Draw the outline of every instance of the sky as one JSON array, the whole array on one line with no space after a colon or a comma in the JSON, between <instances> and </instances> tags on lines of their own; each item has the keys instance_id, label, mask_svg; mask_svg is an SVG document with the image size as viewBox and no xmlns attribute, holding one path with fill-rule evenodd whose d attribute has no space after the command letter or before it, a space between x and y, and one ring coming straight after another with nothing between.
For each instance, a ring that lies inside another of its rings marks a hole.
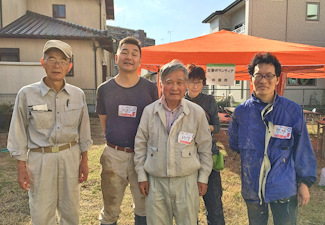
<instances>
[{"instance_id":1,"label":"sky","mask_svg":"<svg viewBox=\"0 0 325 225\"><path fill-rule=\"evenodd\" d=\"M107 25L120 27L137 30L140 29L144 30L149 38L155 39L156 45L189 39L208 34L210 33L210 24L202 23L202 21L214 12L220 10L222 10L236 0L114 0L114 8L115 20L107 20Z\"/></svg>"}]
</instances>

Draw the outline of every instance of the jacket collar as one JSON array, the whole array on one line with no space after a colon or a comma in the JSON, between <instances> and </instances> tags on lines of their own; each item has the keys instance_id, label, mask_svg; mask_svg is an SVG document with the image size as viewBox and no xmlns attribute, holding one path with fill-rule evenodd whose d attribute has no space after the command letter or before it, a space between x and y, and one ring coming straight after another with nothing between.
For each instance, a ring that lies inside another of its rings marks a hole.
<instances>
[{"instance_id":1,"label":"jacket collar","mask_svg":"<svg viewBox=\"0 0 325 225\"><path fill-rule=\"evenodd\" d=\"M256 97L255 92L254 93L253 91L251 96L253 100L253 102L267 104L269 104L269 103L265 102L264 102L260 99ZM279 97L277 93L275 92L274 96L273 103L270 104L272 104L274 105L277 101L278 97Z\"/></svg>"},{"instance_id":2,"label":"jacket collar","mask_svg":"<svg viewBox=\"0 0 325 225\"><path fill-rule=\"evenodd\" d=\"M44 97L51 89L51 88L47 86L44 82L44 78L45 78L44 76L41 80L40 88L41 90L42 97ZM65 78L64 80L64 85L62 89L59 91L63 91L64 90L70 95L72 92L73 91L70 85L67 84Z\"/></svg>"},{"instance_id":3,"label":"jacket collar","mask_svg":"<svg viewBox=\"0 0 325 225\"><path fill-rule=\"evenodd\" d=\"M203 94L201 91L196 97L192 98L189 96L188 92L186 92L185 97L185 99L191 100L192 102L196 102L200 100L202 98Z\"/></svg>"},{"instance_id":4,"label":"jacket collar","mask_svg":"<svg viewBox=\"0 0 325 225\"><path fill-rule=\"evenodd\" d=\"M183 98L182 97L180 105L183 106L179 108L180 112L182 112L186 115L188 115L190 112L188 105L188 100L187 100ZM155 104L154 109L154 113L157 113L162 110L166 110L165 109L162 102L163 100L163 95L157 102L157 104Z\"/></svg>"}]
</instances>

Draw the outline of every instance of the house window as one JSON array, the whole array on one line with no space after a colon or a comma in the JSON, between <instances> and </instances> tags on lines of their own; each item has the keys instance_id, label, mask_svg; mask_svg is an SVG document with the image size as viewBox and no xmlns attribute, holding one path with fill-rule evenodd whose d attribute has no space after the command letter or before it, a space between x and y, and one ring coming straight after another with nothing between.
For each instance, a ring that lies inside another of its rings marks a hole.
<instances>
[{"instance_id":1,"label":"house window","mask_svg":"<svg viewBox=\"0 0 325 225\"><path fill-rule=\"evenodd\" d=\"M71 77L75 76L74 75L74 63L71 69L67 74L66 76ZM71 62L73 63L74 62L73 57L72 55Z\"/></svg>"},{"instance_id":2,"label":"house window","mask_svg":"<svg viewBox=\"0 0 325 225\"><path fill-rule=\"evenodd\" d=\"M287 85L290 86L316 86L316 79L304 79L292 78L288 78L287 81Z\"/></svg>"},{"instance_id":3,"label":"house window","mask_svg":"<svg viewBox=\"0 0 325 225\"><path fill-rule=\"evenodd\" d=\"M66 18L66 10L65 5L55 5L54 3L53 8L53 18Z\"/></svg>"},{"instance_id":4,"label":"house window","mask_svg":"<svg viewBox=\"0 0 325 225\"><path fill-rule=\"evenodd\" d=\"M319 7L320 3L318 2L307 2L306 5L306 20L309 21L319 21Z\"/></svg>"},{"instance_id":5,"label":"house window","mask_svg":"<svg viewBox=\"0 0 325 225\"><path fill-rule=\"evenodd\" d=\"M19 48L0 48L0 61L14 62L18 62L20 61L19 56Z\"/></svg>"}]
</instances>

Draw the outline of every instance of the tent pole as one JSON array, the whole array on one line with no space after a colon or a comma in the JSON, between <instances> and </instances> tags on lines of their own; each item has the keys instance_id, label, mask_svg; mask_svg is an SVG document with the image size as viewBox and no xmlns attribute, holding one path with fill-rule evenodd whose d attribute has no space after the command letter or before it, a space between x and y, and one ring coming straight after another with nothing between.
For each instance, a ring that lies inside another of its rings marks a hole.
<instances>
[{"instance_id":1,"label":"tent pole","mask_svg":"<svg viewBox=\"0 0 325 225\"><path fill-rule=\"evenodd\" d=\"M157 80L158 94L159 98L160 98L162 93L161 92L161 85L159 73L160 69L160 66L157 66Z\"/></svg>"}]
</instances>

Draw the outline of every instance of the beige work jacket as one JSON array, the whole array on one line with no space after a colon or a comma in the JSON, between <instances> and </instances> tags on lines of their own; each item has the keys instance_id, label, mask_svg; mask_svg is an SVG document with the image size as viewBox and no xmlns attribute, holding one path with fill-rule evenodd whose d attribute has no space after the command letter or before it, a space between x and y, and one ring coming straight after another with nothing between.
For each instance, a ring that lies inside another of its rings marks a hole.
<instances>
[{"instance_id":1,"label":"beige work jacket","mask_svg":"<svg viewBox=\"0 0 325 225\"><path fill-rule=\"evenodd\" d=\"M180 111L172 126L169 135L166 128L166 121L165 110L160 99L145 108L140 122L135 140L135 168L138 174L138 182L148 181L147 174L157 177L175 177L188 176L198 170L198 182L208 183L208 178L211 172L213 163L212 159L211 146L212 143L210 129L204 111L200 106L185 99L182 99ZM194 135L187 144L180 140L181 136L185 133L188 136Z\"/></svg>"}]
</instances>

